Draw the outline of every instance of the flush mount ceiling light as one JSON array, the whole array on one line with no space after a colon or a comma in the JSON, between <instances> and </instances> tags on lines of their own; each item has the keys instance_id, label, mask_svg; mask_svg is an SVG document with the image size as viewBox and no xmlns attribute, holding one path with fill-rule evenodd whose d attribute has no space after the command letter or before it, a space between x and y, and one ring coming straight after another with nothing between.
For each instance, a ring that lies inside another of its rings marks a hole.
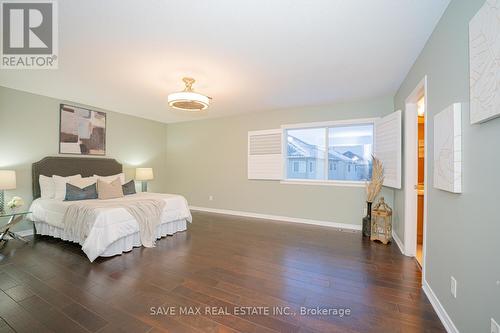
<instances>
[{"instance_id":1,"label":"flush mount ceiling light","mask_svg":"<svg viewBox=\"0 0 500 333\"><path fill-rule=\"evenodd\" d=\"M207 109L210 103L211 98L207 96L194 92L192 86L196 80L188 77L184 77L183 80L185 84L185 91L169 94L168 99L168 105L176 109L190 111L198 111Z\"/></svg>"}]
</instances>

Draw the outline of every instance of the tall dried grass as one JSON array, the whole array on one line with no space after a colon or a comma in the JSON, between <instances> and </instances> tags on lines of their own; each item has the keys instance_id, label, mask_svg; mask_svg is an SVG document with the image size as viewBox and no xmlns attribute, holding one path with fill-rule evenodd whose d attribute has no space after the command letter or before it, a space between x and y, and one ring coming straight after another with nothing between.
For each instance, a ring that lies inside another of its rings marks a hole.
<instances>
[{"instance_id":1,"label":"tall dried grass","mask_svg":"<svg viewBox=\"0 0 500 333\"><path fill-rule=\"evenodd\" d=\"M372 179L368 182L366 182L366 201L373 203L375 199L380 192L384 182L384 172L383 163L379 159L372 155L373 161L372 166Z\"/></svg>"}]
</instances>

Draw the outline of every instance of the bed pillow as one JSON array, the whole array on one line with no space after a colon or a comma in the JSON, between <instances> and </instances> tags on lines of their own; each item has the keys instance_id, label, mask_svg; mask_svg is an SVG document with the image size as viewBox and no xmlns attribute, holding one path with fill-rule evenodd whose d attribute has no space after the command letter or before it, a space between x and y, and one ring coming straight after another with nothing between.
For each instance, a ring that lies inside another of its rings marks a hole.
<instances>
[{"instance_id":1,"label":"bed pillow","mask_svg":"<svg viewBox=\"0 0 500 333\"><path fill-rule=\"evenodd\" d=\"M88 200L92 199L96 199L98 198L97 189L97 184L95 183L88 186L84 188L81 188L70 183L66 183L66 192L65 201Z\"/></svg>"},{"instance_id":2,"label":"bed pillow","mask_svg":"<svg viewBox=\"0 0 500 333\"><path fill-rule=\"evenodd\" d=\"M97 180L97 184L98 198L102 200L118 198L120 198L124 196L122 186L119 178L116 179L110 183L103 181L99 179Z\"/></svg>"},{"instance_id":3,"label":"bed pillow","mask_svg":"<svg viewBox=\"0 0 500 333\"><path fill-rule=\"evenodd\" d=\"M100 180L105 182L110 183L113 181L117 178L119 178L121 183L121 185L125 184L125 176L126 175L123 173L118 174L109 176L103 176L95 175L93 176Z\"/></svg>"},{"instance_id":4,"label":"bed pillow","mask_svg":"<svg viewBox=\"0 0 500 333\"><path fill-rule=\"evenodd\" d=\"M127 184L122 185L123 193L125 195L137 194L136 193L135 184L134 180L132 180L126 183Z\"/></svg>"},{"instance_id":5,"label":"bed pillow","mask_svg":"<svg viewBox=\"0 0 500 333\"><path fill-rule=\"evenodd\" d=\"M84 177L77 179L73 179L68 182L70 184L78 187L81 189L85 188L93 184L96 184L97 182L97 178L92 176L93 177Z\"/></svg>"},{"instance_id":6,"label":"bed pillow","mask_svg":"<svg viewBox=\"0 0 500 333\"><path fill-rule=\"evenodd\" d=\"M55 195L55 183L52 177L48 177L40 174L39 179L40 191L40 195L42 199L53 199Z\"/></svg>"},{"instance_id":7,"label":"bed pillow","mask_svg":"<svg viewBox=\"0 0 500 333\"><path fill-rule=\"evenodd\" d=\"M79 175L75 175L66 177L57 176L57 175L52 176L53 179L55 184L55 192L54 199L59 200L64 200L66 196L66 183L71 182L69 181L74 180L82 178L80 174L77 174Z\"/></svg>"}]
</instances>

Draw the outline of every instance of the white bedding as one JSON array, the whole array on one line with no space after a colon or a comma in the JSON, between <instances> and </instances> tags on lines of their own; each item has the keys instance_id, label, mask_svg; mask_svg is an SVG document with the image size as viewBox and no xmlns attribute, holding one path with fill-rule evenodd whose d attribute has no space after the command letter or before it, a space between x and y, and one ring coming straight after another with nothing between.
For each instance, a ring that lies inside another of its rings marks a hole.
<instances>
[{"instance_id":1,"label":"white bedding","mask_svg":"<svg viewBox=\"0 0 500 333\"><path fill-rule=\"evenodd\" d=\"M118 240L129 236L129 239L135 239L134 234L138 234L139 227L136 221L126 209L122 208L110 208L100 209L95 223L86 239L74 239L64 234L63 218L68 206L78 201L69 202L52 199L35 199L30 208L31 214L30 219L34 222L37 227L37 233L46 234L55 237L79 243L91 262L94 261L97 257L111 253L116 252L116 249L109 251L108 246L119 244ZM161 223L158 227L157 235L158 239L166 234L171 234L185 229L185 221L191 222L192 218L185 198L179 195L152 193L139 193L126 196L120 200L127 201L139 198L146 198L163 199L166 203L164 210L161 217ZM41 223L49 225L43 227ZM123 242L129 244L129 240ZM132 248L122 250L127 251Z\"/></svg>"}]
</instances>

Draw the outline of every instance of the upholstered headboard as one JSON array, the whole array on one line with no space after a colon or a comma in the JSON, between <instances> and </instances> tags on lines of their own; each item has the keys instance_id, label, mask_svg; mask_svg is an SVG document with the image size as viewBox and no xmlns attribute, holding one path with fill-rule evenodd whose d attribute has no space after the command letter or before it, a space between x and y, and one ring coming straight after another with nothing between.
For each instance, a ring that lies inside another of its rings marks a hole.
<instances>
[{"instance_id":1,"label":"upholstered headboard","mask_svg":"<svg viewBox=\"0 0 500 333\"><path fill-rule=\"evenodd\" d=\"M65 176L80 174L84 177L88 177L97 174L103 176L108 176L121 173L123 169L121 164L114 159L102 158L65 157L56 156L54 157L46 157L39 161L32 164L32 178L33 198L35 199L40 197L39 175L49 176L49 177L54 175Z\"/></svg>"}]
</instances>

